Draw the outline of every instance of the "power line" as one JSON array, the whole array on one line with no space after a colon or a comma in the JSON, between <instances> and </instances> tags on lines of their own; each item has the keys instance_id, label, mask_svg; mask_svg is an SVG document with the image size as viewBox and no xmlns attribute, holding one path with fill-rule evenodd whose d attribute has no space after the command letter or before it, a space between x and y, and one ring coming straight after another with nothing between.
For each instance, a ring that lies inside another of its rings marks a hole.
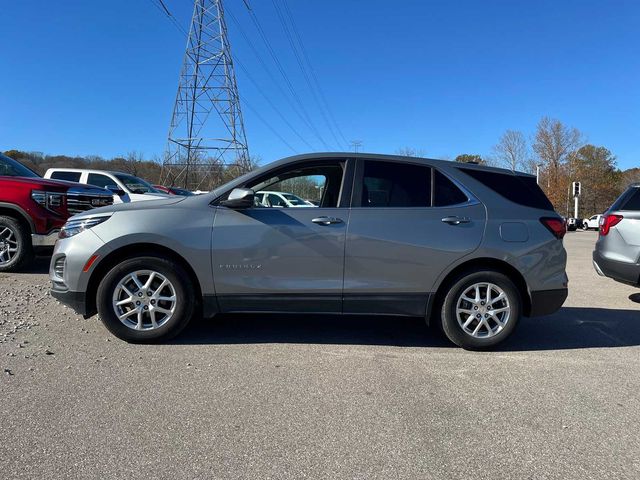
<instances>
[{"instance_id":1,"label":"power line","mask_svg":"<svg viewBox=\"0 0 640 480\"><path fill-rule=\"evenodd\" d=\"M273 109L301 140L312 150L314 149L297 131L264 92L260 89L259 85L253 78L248 71L240 62L236 57L235 62L244 72L247 77L254 85L258 91L267 101ZM170 20L179 31L187 37L187 43L189 38L189 33L182 27L162 0L149 0L154 6ZM244 98L241 101L251 110L255 113L256 117L265 124L274 135L278 138L289 148L296 153L298 152L259 114ZM231 16L234 23L238 23L228 10L227 13Z\"/></svg>"},{"instance_id":2,"label":"power line","mask_svg":"<svg viewBox=\"0 0 640 480\"><path fill-rule=\"evenodd\" d=\"M249 46L263 68L288 104L304 124L313 131L313 127L300 111L298 107L294 104L289 95L274 76L271 70L267 65L262 56L246 33L242 28L239 22L233 14L228 9L226 12L246 42ZM312 150L316 149L310 145L305 141Z\"/></svg>"},{"instance_id":3,"label":"power line","mask_svg":"<svg viewBox=\"0 0 640 480\"><path fill-rule=\"evenodd\" d=\"M284 6L284 10L287 15L292 26L293 31L299 43L302 54L306 61L321 98L334 125L345 145L349 143L348 142L343 134L342 130L337 122L321 87L316 73L301 37L297 28L287 0L281 0Z\"/></svg>"},{"instance_id":4,"label":"power line","mask_svg":"<svg viewBox=\"0 0 640 480\"><path fill-rule=\"evenodd\" d=\"M314 132L326 149L330 149L330 147L322 137L310 118L299 96L295 90L279 59L258 19L253 10L250 6L247 0L243 0L249 15L261 38L265 44L270 55L275 63L278 70L282 76L290 92L306 118L311 125Z\"/></svg>"},{"instance_id":5,"label":"power line","mask_svg":"<svg viewBox=\"0 0 640 480\"><path fill-rule=\"evenodd\" d=\"M321 114L325 123L339 148L341 147L340 141L338 139L333 127L329 120L317 93L317 86L312 83L309 73L302 56L301 47L297 45L290 30L285 17L276 0L271 0L280 22L283 28L285 35L294 54L297 63L302 73L306 83L309 88Z\"/></svg>"}]
</instances>

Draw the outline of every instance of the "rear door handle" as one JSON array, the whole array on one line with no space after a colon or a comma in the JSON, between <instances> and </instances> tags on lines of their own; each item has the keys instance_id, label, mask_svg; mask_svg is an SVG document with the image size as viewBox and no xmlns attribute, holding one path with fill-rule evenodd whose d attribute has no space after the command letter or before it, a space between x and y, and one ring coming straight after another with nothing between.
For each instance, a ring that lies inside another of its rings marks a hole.
<instances>
[{"instance_id":1,"label":"rear door handle","mask_svg":"<svg viewBox=\"0 0 640 480\"><path fill-rule=\"evenodd\" d=\"M447 216L447 217L442 218L442 222L452 225L456 225L464 223L468 223L471 221L470 218L466 217L451 216Z\"/></svg>"},{"instance_id":2,"label":"rear door handle","mask_svg":"<svg viewBox=\"0 0 640 480\"><path fill-rule=\"evenodd\" d=\"M321 217L317 217L313 219L312 220L313 223L321 225L325 225L338 224L343 222L342 219L334 217L322 216Z\"/></svg>"}]
</instances>

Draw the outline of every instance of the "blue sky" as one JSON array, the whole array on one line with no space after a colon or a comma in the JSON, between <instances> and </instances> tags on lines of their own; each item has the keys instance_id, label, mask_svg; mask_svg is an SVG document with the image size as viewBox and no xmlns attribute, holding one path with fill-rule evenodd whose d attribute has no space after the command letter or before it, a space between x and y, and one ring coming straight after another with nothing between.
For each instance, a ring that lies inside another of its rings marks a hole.
<instances>
[{"instance_id":1,"label":"blue sky","mask_svg":"<svg viewBox=\"0 0 640 480\"><path fill-rule=\"evenodd\" d=\"M640 165L640 1L423 1L287 0L331 109L346 139L362 139L364 151L391 153L404 146L420 149L429 157L453 157L460 153L487 154L505 129L518 129L531 136L540 117L549 115L581 130L590 142L611 149L623 169ZM55 154L117 156L136 150L150 158L163 152L185 45L184 37L150 0L79 1L2 1L0 37L0 150L13 148ZM325 138L331 138L288 45L271 0L251 0L253 8L312 117ZM269 97L316 150L326 150L294 114L229 17L228 24L233 53L247 67ZM244 113L250 151L266 162L293 153L247 108ZM300 153L310 151L280 119L240 70L236 69L240 94L262 117ZM241 0L228 0L225 4L277 74ZM189 0L164 0L178 21L187 29L194 4Z\"/></svg>"}]
</instances>

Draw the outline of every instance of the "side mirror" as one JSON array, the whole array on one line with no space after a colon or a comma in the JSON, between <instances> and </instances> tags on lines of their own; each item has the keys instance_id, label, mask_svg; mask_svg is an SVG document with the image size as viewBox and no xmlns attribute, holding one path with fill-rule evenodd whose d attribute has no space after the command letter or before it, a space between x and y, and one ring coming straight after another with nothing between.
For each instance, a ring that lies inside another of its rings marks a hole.
<instances>
[{"instance_id":1,"label":"side mirror","mask_svg":"<svg viewBox=\"0 0 640 480\"><path fill-rule=\"evenodd\" d=\"M122 196L126 194L126 192L118 187L117 185L107 185L106 188L114 194L119 195L117 196Z\"/></svg>"},{"instance_id":2,"label":"side mirror","mask_svg":"<svg viewBox=\"0 0 640 480\"><path fill-rule=\"evenodd\" d=\"M251 208L254 204L254 200L255 194L253 190L244 188L234 188L231 192L226 200L220 202L220 205L230 208L236 209Z\"/></svg>"}]
</instances>

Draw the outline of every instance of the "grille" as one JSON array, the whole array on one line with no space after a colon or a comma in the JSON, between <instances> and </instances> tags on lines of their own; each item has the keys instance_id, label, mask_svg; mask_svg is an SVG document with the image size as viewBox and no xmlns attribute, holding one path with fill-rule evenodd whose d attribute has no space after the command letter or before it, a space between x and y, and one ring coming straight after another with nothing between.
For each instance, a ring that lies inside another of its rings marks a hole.
<instances>
[{"instance_id":1,"label":"grille","mask_svg":"<svg viewBox=\"0 0 640 480\"><path fill-rule=\"evenodd\" d=\"M83 192L72 190L67 193L67 208L70 215L74 215L94 208L111 205L113 202L113 198L111 194L103 193L95 193L91 191Z\"/></svg>"},{"instance_id":2,"label":"grille","mask_svg":"<svg viewBox=\"0 0 640 480\"><path fill-rule=\"evenodd\" d=\"M64 272L66 260L66 256L61 256L55 260L54 267L54 272L55 276L61 279L63 279Z\"/></svg>"}]
</instances>

